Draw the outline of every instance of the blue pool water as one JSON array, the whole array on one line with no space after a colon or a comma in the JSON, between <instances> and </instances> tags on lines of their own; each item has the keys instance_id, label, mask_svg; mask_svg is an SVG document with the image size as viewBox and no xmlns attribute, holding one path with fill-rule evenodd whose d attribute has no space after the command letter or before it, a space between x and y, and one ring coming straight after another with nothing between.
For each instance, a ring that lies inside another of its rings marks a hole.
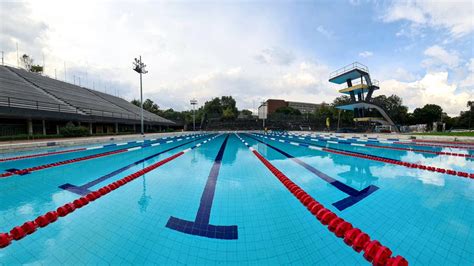
<instances>
[{"instance_id":1,"label":"blue pool water","mask_svg":"<svg viewBox=\"0 0 474 266\"><path fill-rule=\"evenodd\" d=\"M466 178L326 152L279 141L285 140L367 154L472 173L474 168L474 159L455 156L436 155L419 152L382 149L307 139L286 135L265 135L259 133L191 135L150 141L26 159L0 162L0 174L12 169L22 169L122 149L131 149L121 153L62 165L0 179L0 232L8 232L14 227L76 199L85 193L102 187L177 153L202 143L184 154L47 226L0 250L0 264L120 264L221 264L295 264L352 265L367 264L361 253L356 252L333 234L310 213L238 138L240 137L310 195L339 216L370 235L413 264L437 265L446 264L472 265L474 261L474 179ZM474 155L474 148L458 149L426 146L416 147L411 144L380 143L392 147L413 147L431 151L442 151ZM368 187L377 188L341 210L332 205L351 196L352 191L361 192ZM3 154L2 158L14 157L14 154ZM187 228L190 223L194 230Z\"/></svg>"}]
</instances>

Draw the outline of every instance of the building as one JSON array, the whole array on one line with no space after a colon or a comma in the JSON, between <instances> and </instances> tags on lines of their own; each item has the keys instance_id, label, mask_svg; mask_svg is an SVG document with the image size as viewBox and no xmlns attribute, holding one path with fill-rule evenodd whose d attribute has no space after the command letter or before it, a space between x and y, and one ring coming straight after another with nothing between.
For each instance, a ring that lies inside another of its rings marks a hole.
<instances>
[{"instance_id":1,"label":"building","mask_svg":"<svg viewBox=\"0 0 474 266\"><path fill-rule=\"evenodd\" d=\"M299 110L302 114L313 113L317 110L317 108L321 107L325 103L318 104L312 103L298 102L288 101L277 99L269 99L261 104L258 109L258 114L260 119L266 119L268 115L274 113L278 109L282 107L290 107Z\"/></svg>"},{"instance_id":2,"label":"building","mask_svg":"<svg viewBox=\"0 0 474 266\"><path fill-rule=\"evenodd\" d=\"M320 104L309 103L301 102L287 102L289 107L299 110L302 114L310 113L314 113L320 106L324 105L324 103Z\"/></svg>"},{"instance_id":3,"label":"building","mask_svg":"<svg viewBox=\"0 0 474 266\"><path fill-rule=\"evenodd\" d=\"M89 129L90 134L129 132L140 132L140 108L121 98L115 96L47 77L21 69L4 66L0 66L0 136L19 135L19 134L38 135L59 134L60 128L69 123L84 126ZM150 131L158 131L165 128L178 126L173 122L144 110L144 127Z\"/></svg>"}]
</instances>

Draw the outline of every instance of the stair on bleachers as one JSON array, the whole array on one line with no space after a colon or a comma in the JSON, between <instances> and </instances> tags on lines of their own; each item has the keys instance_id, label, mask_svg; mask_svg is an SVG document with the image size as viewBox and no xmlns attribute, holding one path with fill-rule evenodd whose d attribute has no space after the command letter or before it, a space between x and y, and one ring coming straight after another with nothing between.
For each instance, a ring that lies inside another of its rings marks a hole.
<instances>
[{"instance_id":1,"label":"stair on bleachers","mask_svg":"<svg viewBox=\"0 0 474 266\"><path fill-rule=\"evenodd\" d=\"M25 81L38 91L46 96L51 98L58 102L60 104L64 105L67 109L62 111L67 112L71 112L86 115L84 111L79 108L72 105L68 102L60 98L59 98L45 90L44 89L25 77L12 68L7 67L7 69L17 76Z\"/></svg>"}]
</instances>

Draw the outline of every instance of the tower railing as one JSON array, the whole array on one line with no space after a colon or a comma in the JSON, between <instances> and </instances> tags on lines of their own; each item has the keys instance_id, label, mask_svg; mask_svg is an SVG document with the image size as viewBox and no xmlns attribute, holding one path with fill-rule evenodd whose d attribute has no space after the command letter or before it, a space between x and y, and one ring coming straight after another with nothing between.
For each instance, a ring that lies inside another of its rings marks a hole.
<instances>
[{"instance_id":1,"label":"tower railing","mask_svg":"<svg viewBox=\"0 0 474 266\"><path fill-rule=\"evenodd\" d=\"M335 77L346 72L356 69L362 70L363 71L369 73L369 71L368 67L358 62L354 62L354 63L347 65L330 73L329 79L330 77L330 79Z\"/></svg>"}]
</instances>

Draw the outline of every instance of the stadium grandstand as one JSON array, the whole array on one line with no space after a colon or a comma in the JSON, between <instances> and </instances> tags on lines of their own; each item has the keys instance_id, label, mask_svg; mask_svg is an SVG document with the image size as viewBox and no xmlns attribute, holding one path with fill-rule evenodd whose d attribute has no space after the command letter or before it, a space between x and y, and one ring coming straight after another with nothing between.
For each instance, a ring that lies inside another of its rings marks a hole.
<instances>
[{"instance_id":1,"label":"stadium grandstand","mask_svg":"<svg viewBox=\"0 0 474 266\"><path fill-rule=\"evenodd\" d=\"M60 128L70 123L88 128L90 134L107 134L127 132L132 133L140 131L140 108L121 98L47 77L21 69L7 66L0 66L0 136L9 136L22 134L35 135L52 135L59 134ZM178 127L176 123L144 110L144 117L145 131L155 132Z\"/></svg>"}]
</instances>

